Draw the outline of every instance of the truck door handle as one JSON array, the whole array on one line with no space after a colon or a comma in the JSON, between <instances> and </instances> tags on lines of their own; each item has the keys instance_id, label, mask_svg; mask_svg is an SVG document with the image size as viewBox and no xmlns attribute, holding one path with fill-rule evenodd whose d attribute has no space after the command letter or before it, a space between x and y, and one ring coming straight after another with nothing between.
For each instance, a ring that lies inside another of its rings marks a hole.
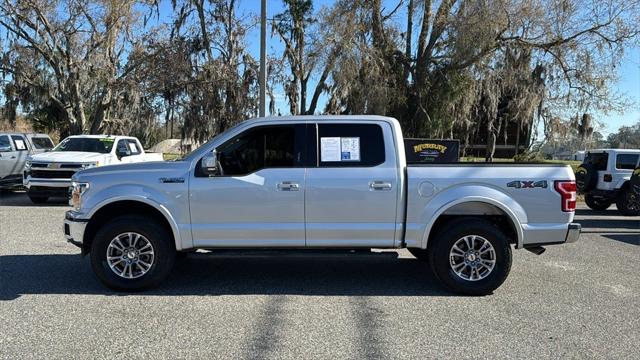
<instances>
[{"instance_id":1,"label":"truck door handle","mask_svg":"<svg viewBox=\"0 0 640 360\"><path fill-rule=\"evenodd\" d=\"M284 181L277 184L277 187L279 191L298 191L299 189L299 185L300 184L289 181Z\"/></svg>"},{"instance_id":2,"label":"truck door handle","mask_svg":"<svg viewBox=\"0 0 640 360\"><path fill-rule=\"evenodd\" d=\"M373 181L369 183L369 188L372 190L390 190L392 189L392 185L390 182L380 181Z\"/></svg>"}]
</instances>

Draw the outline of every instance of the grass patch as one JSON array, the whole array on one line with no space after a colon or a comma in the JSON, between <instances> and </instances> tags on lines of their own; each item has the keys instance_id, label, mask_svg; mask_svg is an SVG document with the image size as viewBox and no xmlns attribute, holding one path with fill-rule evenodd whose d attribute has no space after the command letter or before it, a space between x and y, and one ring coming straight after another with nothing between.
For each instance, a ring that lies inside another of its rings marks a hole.
<instances>
[{"instance_id":1,"label":"grass patch","mask_svg":"<svg viewBox=\"0 0 640 360\"><path fill-rule=\"evenodd\" d=\"M177 159L181 157L181 155L177 153L163 153L163 157L165 161L172 161Z\"/></svg>"}]
</instances>

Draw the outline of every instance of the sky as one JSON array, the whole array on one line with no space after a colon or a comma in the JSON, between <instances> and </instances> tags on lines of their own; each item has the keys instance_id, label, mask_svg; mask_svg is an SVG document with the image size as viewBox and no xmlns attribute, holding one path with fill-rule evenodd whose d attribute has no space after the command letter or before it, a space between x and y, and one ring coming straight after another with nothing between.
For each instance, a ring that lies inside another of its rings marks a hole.
<instances>
[{"instance_id":1,"label":"sky","mask_svg":"<svg viewBox=\"0 0 640 360\"><path fill-rule=\"evenodd\" d=\"M627 50L618 71L619 80L612 85L613 92L626 96L631 104L623 113L612 113L601 116L597 119L601 126L598 130L605 136L612 132L616 132L621 126L631 126L640 121L640 48L636 47ZM254 26L248 33L246 37L247 50L257 59L259 59L259 39L260 31L259 26ZM238 14L260 16L260 0L239 0L238 5ZM270 29L267 27L267 40L268 54L282 54L283 44L275 37L270 37ZM271 19L275 15L284 11L284 6L282 0L267 0L267 18ZM390 21L396 21L401 28L406 27L406 5L401 7ZM287 114L289 107L281 91L280 96L276 96L276 106L283 114ZM391 11L398 4L397 0L383 0L383 14ZM169 18L171 14L171 6L169 1L163 1L161 8L161 17ZM314 0L314 9L319 10L324 6L329 6L334 2L331 0ZM322 95L317 108L322 109L327 100L326 95ZM415 27L414 34L418 33L419 21L414 21Z\"/></svg>"}]
</instances>

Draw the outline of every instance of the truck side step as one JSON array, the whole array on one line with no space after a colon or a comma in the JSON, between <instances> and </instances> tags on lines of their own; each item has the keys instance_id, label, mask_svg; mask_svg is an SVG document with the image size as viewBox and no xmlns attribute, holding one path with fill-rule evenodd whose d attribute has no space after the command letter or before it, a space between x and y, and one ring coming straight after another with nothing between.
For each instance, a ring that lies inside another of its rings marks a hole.
<instances>
[{"instance_id":1,"label":"truck side step","mask_svg":"<svg viewBox=\"0 0 640 360\"><path fill-rule=\"evenodd\" d=\"M526 247L525 249L537 255L539 255L543 254L546 250L544 247L540 246L535 246L533 247Z\"/></svg>"}]
</instances>

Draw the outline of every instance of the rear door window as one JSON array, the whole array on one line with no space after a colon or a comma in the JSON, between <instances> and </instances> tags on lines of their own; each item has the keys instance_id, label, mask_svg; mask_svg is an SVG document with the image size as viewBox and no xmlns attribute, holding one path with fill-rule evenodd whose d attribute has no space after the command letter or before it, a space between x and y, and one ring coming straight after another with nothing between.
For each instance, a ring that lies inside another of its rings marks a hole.
<instances>
[{"instance_id":1,"label":"rear door window","mask_svg":"<svg viewBox=\"0 0 640 360\"><path fill-rule=\"evenodd\" d=\"M320 167L371 167L379 165L385 162L385 147L382 129L378 124L318 124L318 158Z\"/></svg>"},{"instance_id":2,"label":"rear door window","mask_svg":"<svg viewBox=\"0 0 640 360\"><path fill-rule=\"evenodd\" d=\"M607 169L608 156L608 153L588 153L584 161L584 163L590 164L594 166L596 170L601 171L603 171Z\"/></svg>"},{"instance_id":3,"label":"rear door window","mask_svg":"<svg viewBox=\"0 0 640 360\"><path fill-rule=\"evenodd\" d=\"M631 170L635 169L637 163L640 156L639 154L619 154L616 158L616 168L619 169Z\"/></svg>"},{"instance_id":4,"label":"rear door window","mask_svg":"<svg viewBox=\"0 0 640 360\"><path fill-rule=\"evenodd\" d=\"M137 143L137 141L133 139L128 139L127 142L128 149L132 155L137 155L141 154L141 150Z\"/></svg>"},{"instance_id":5,"label":"rear door window","mask_svg":"<svg viewBox=\"0 0 640 360\"><path fill-rule=\"evenodd\" d=\"M11 135L14 144L14 148L18 151L26 151L28 150L26 142L23 136L19 135Z\"/></svg>"}]
</instances>

